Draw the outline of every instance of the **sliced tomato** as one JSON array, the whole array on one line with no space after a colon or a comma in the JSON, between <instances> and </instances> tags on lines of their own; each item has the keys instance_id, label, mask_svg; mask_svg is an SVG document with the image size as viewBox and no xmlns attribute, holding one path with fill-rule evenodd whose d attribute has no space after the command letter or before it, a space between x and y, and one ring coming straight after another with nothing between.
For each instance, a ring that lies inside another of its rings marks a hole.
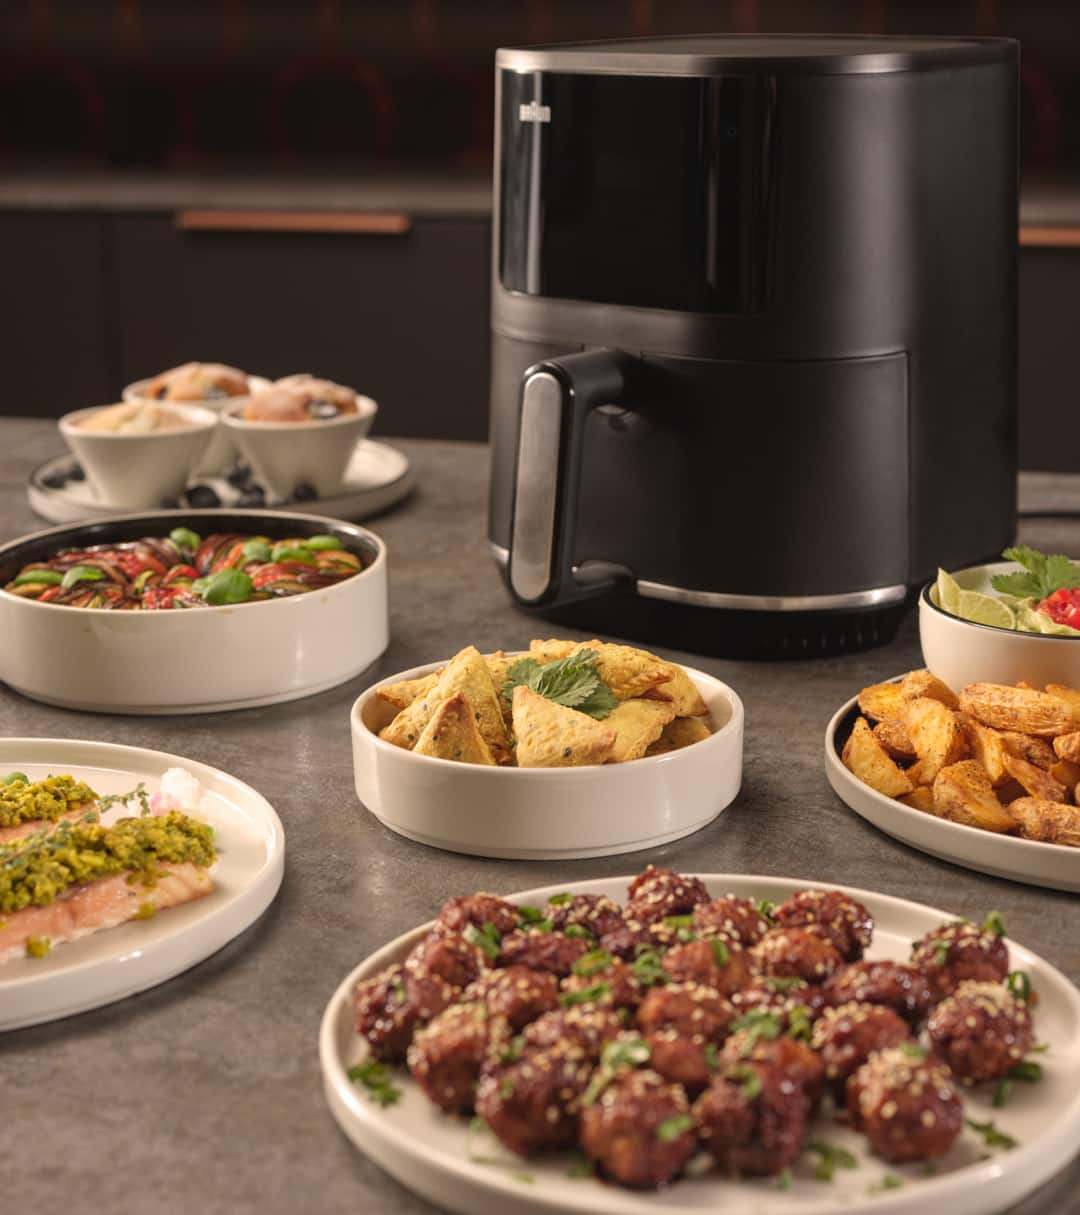
<instances>
[{"instance_id":1,"label":"sliced tomato","mask_svg":"<svg viewBox=\"0 0 1080 1215\"><path fill-rule=\"evenodd\" d=\"M1080 589L1071 589L1061 588L1050 595L1038 605L1038 609L1046 614L1057 623L1074 628L1080 629Z\"/></svg>"}]
</instances>

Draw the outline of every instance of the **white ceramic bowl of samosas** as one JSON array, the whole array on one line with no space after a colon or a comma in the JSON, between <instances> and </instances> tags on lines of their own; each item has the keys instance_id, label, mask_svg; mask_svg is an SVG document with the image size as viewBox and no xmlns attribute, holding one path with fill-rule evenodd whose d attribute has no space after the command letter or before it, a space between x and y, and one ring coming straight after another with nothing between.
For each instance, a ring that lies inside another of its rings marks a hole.
<instances>
[{"instance_id":1,"label":"white ceramic bowl of samosas","mask_svg":"<svg viewBox=\"0 0 1080 1215\"><path fill-rule=\"evenodd\" d=\"M741 785L744 718L742 700L728 685L706 673L684 667L687 691L707 712L658 725L648 720L639 727L655 739L648 754L621 762L597 762L607 730L616 733L623 754L635 754L637 718L654 719L658 701L637 700L617 731L576 711L569 720L564 709L541 697L521 697L531 714L517 740L517 750L532 748L534 762L546 762L544 751L560 756L576 748L581 764L567 767L524 767L490 762L486 755L499 753L501 743L487 750L484 762L461 762L438 754L469 753L472 702L455 693L448 695L438 679L465 651L452 658L391 675L364 692L354 704L351 717L355 786L360 802L386 826L414 841L456 852L511 859L568 859L610 855L658 847L706 827L733 801ZM421 717L428 719L413 741L406 738L404 706L414 711L426 701ZM426 681L415 701L385 698L410 681ZM522 655L487 655L497 679ZM378 734L395 723L400 744ZM414 751L426 729L427 755Z\"/></svg>"}]
</instances>

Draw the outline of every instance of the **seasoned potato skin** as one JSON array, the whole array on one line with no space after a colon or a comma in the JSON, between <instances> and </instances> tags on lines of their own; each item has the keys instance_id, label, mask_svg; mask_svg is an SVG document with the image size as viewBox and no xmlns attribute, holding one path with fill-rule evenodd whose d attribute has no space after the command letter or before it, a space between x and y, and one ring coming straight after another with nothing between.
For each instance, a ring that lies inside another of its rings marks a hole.
<instances>
[{"instance_id":1,"label":"seasoned potato skin","mask_svg":"<svg viewBox=\"0 0 1080 1215\"><path fill-rule=\"evenodd\" d=\"M914 786L908 776L897 766L874 736L865 718L861 717L856 720L851 734L843 748L841 758L845 766L867 785L888 797L894 797L911 792Z\"/></svg>"},{"instance_id":2,"label":"seasoned potato skin","mask_svg":"<svg viewBox=\"0 0 1080 1215\"><path fill-rule=\"evenodd\" d=\"M977 683L966 686L960 693L960 705L963 710L984 724L995 728L1043 738L1051 738L1080 729L1080 702L1075 703L1056 696L1034 690L990 683Z\"/></svg>"},{"instance_id":3,"label":"seasoned potato skin","mask_svg":"<svg viewBox=\"0 0 1080 1215\"><path fill-rule=\"evenodd\" d=\"M933 791L934 812L939 818L1000 833L1007 833L1013 829L1014 820L999 802L986 773L976 760L964 760L941 770L934 782Z\"/></svg>"}]
</instances>

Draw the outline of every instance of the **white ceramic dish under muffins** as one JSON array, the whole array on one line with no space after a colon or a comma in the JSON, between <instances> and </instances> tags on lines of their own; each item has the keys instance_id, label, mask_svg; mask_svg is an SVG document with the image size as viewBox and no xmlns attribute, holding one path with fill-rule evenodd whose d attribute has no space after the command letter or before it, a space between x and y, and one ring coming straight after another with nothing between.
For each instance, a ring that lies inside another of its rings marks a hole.
<instances>
[{"instance_id":1,"label":"white ceramic dish under muffins","mask_svg":"<svg viewBox=\"0 0 1080 1215\"><path fill-rule=\"evenodd\" d=\"M165 535L180 525L202 534L233 532L269 536L272 540L330 533L363 558L364 571L330 586L282 598L224 606L158 611L105 610L41 603L0 590L0 679L23 695L62 707L103 712L158 715L208 712L273 704L311 695L342 683L364 671L388 644L387 557L382 539L362 527L322 517L269 510L180 510L120 516L40 532L0 547L0 586L29 562L47 559L62 548L130 540L149 535Z\"/></svg>"},{"instance_id":2,"label":"white ceramic dish under muffins","mask_svg":"<svg viewBox=\"0 0 1080 1215\"><path fill-rule=\"evenodd\" d=\"M356 396L357 412L332 418L295 422L250 421L241 416L247 404L235 399L227 403L221 415L224 427L231 435L242 456L251 466L257 479L273 496L289 498L299 484L310 485L319 497L328 497L340 491L347 467L357 443L367 435L377 411L377 403L368 397Z\"/></svg>"},{"instance_id":3,"label":"white ceramic dish under muffins","mask_svg":"<svg viewBox=\"0 0 1080 1215\"><path fill-rule=\"evenodd\" d=\"M211 476L218 474L237 459L237 448L230 432L220 426L212 436L194 470L195 474ZM249 393L245 396L231 396L180 403L194 404L220 414L226 406L249 401L250 396L269 387L271 382L267 379L256 375L247 375ZM148 401L160 402L145 395L148 387L155 377L147 377L128 385L123 391L123 401L142 403Z\"/></svg>"},{"instance_id":4,"label":"white ceramic dish under muffins","mask_svg":"<svg viewBox=\"0 0 1080 1215\"><path fill-rule=\"evenodd\" d=\"M714 820L735 799L741 784L744 714L741 698L727 685L703 672L684 668L706 702L714 732L709 738L669 753L621 763L552 769L481 766L418 755L378 738L376 731L386 724L385 707L374 695L379 686L429 674L445 664L433 663L386 677L360 695L351 712L355 788L361 802L388 828L418 842L460 853L512 859L567 859L610 855L653 848L691 834Z\"/></svg>"},{"instance_id":5,"label":"white ceramic dish under muffins","mask_svg":"<svg viewBox=\"0 0 1080 1215\"><path fill-rule=\"evenodd\" d=\"M170 403L153 406L178 424L144 432L124 432L88 429L84 424L105 407L91 407L70 412L59 419L59 430L98 494L121 510L153 509L164 499L178 497L219 426L218 414L195 404Z\"/></svg>"},{"instance_id":6,"label":"white ceramic dish under muffins","mask_svg":"<svg viewBox=\"0 0 1080 1215\"><path fill-rule=\"evenodd\" d=\"M1050 682L1080 688L1080 636L1029 633L971 622L948 613L934 602L930 594L935 583L928 583L919 596L919 630L924 662L928 669L957 693L966 685L978 682L1014 684L1023 679L1040 689ZM990 580L997 574L1017 572L1021 567L1006 561L965 568L951 575L962 589L994 594Z\"/></svg>"}]
</instances>

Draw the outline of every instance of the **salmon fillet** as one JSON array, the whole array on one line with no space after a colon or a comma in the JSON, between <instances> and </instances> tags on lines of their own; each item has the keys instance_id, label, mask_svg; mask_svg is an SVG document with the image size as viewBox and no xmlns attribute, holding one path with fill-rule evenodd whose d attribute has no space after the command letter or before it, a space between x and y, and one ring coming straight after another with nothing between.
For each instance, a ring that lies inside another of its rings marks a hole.
<instances>
[{"instance_id":1,"label":"salmon fillet","mask_svg":"<svg viewBox=\"0 0 1080 1215\"><path fill-rule=\"evenodd\" d=\"M83 817L91 807L92 803L88 803L74 807L54 820L50 819L27 820L9 827L0 827L0 845L44 829L54 829L60 822L77 820Z\"/></svg>"},{"instance_id":2,"label":"salmon fillet","mask_svg":"<svg viewBox=\"0 0 1080 1215\"><path fill-rule=\"evenodd\" d=\"M158 876L152 885L128 881L132 874L122 873L69 889L50 905L29 907L0 916L0 963L25 955L27 938L48 939L51 947L203 897L213 890L213 882L205 868L186 862L158 864L154 869Z\"/></svg>"}]
</instances>

